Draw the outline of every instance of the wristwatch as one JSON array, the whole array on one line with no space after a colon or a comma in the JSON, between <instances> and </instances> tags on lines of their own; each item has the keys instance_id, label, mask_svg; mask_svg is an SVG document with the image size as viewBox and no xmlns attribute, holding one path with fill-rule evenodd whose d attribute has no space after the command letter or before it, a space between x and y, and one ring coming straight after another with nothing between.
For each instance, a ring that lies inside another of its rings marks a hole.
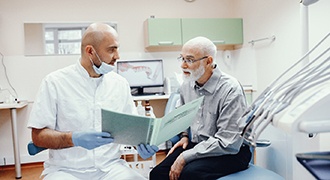
<instances>
[{"instance_id":1,"label":"wristwatch","mask_svg":"<svg viewBox=\"0 0 330 180\"><path fill-rule=\"evenodd\" d=\"M189 138L188 134L184 133L181 133L180 135L180 139L184 138L182 137L187 137L189 140Z\"/></svg>"}]
</instances>

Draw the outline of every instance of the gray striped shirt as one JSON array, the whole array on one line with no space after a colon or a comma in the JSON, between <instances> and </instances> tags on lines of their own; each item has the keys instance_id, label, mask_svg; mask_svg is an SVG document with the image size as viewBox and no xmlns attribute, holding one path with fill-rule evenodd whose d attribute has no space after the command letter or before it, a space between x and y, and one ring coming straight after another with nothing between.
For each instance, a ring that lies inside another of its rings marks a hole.
<instances>
[{"instance_id":1,"label":"gray striped shirt","mask_svg":"<svg viewBox=\"0 0 330 180\"><path fill-rule=\"evenodd\" d=\"M195 84L195 82L184 83L180 89L181 103L184 104L193 100L201 96L205 96L203 102L192 125L190 126L192 137L191 141L198 144L192 149L183 152L183 156L186 162L186 163L199 158L229 154L234 154L238 152L243 141L242 137L240 135L246 123L239 120L241 115L244 113L247 105L243 88L237 80L228 74L221 72L219 68L216 68L208 81L201 87Z\"/></svg>"}]
</instances>

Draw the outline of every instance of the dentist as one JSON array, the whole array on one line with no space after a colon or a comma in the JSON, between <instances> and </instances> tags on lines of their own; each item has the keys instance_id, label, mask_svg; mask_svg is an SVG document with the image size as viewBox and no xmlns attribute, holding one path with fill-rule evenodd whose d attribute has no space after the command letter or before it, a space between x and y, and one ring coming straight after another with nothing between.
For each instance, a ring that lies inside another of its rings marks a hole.
<instances>
[{"instance_id":1,"label":"dentist","mask_svg":"<svg viewBox=\"0 0 330 180\"><path fill-rule=\"evenodd\" d=\"M94 23L89 26L82 37L81 48L81 58L77 63L51 73L44 78L42 82L29 119L28 126L32 131L32 138L33 142L36 146L49 149L49 159L44 162L44 170L42 174L45 180L65 179L68 180L91 179L146 179L130 168L124 160L120 159L120 145L112 143L113 139L109 133L101 132L101 107L125 113L137 113L134 104L127 81L113 71L116 60L120 58L118 51L119 44L117 32L113 28L106 24L100 23ZM153 155L158 149L157 147L140 144L137 149L142 158L147 158Z\"/></svg>"}]
</instances>

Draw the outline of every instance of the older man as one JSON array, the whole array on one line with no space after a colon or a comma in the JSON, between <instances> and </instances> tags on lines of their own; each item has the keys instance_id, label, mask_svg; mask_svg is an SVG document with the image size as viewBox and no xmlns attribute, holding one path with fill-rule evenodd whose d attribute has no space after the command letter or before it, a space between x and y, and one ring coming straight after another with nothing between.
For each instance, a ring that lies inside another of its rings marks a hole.
<instances>
[{"instance_id":1,"label":"older man","mask_svg":"<svg viewBox=\"0 0 330 180\"><path fill-rule=\"evenodd\" d=\"M240 122L239 120L246 107L246 103L244 91L240 84L236 79L221 71L215 64L216 48L214 44L208 39L204 37L196 37L184 44L179 58L183 74L184 82L180 89L181 103L183 104L191 101L201 96L205 96L203 104L190 128L189 132L182 132L180 141L177 142L170 151L166 159L153 169L150 174L150 179L160 180L164 179L197 180L205 179L209 180L216 179L225 175L246 169L251 158L251 153L247 145L242 144L243 140L240 134L244 126L244 122ZM188 134L192 134L190 138Z\"/></svg>"}]
</instances>

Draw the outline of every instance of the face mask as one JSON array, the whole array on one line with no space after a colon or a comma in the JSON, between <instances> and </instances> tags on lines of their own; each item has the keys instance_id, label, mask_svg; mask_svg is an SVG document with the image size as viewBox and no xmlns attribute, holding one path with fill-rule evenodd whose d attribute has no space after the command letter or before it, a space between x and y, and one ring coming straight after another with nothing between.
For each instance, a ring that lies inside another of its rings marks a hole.
<instances>
[{"instance_id":1,"label":"face mask","mask_svg":"<svg viewBox=\"0 0 330 180\"><path fill-rule=\"evenodd\" d=\"M106 74L114 70L115 68L115 66L111 65L108 64L102 61L101 60L100 58L94 49L93 49L96 54L96 55L98 59L101 63L100 67L96 67L95 65L91 59L89 60L92 62L94 71L98 74Z\"/></svg>"},{"instance_id":2,"label":"face mask","mask_svg":"<svg viewBox=\"0 0 330 180\"><path fill-rule=\"evenodd\" d=\"M95 65L96 64L93 64L93 68L96 73L99 74L106 74L114 70L115 68L115 66L107 64L108 63L102 62L101 61L101 65L98 69Z\"/></svg>"}]
</instances>

